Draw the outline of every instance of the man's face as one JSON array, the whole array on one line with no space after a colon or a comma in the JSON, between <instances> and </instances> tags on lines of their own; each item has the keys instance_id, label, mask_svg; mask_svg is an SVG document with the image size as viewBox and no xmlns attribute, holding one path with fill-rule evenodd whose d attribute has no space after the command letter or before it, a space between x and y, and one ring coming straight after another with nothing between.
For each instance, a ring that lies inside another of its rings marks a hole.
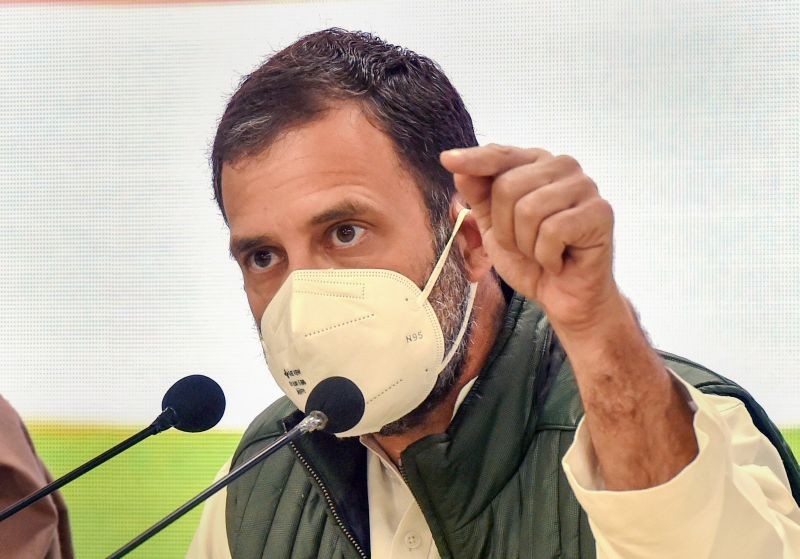
<instances>
[{"instance_id":1,"label":"man's face","mask_svg":"<svg viewBox=\"0 0 800 559\"><path fill-rule=\"evenodd\" d=\"M267 306L289 274L298 269L352 268L378 268L396 271L421 284L426 280L434 258L433 238L429 218L421 192L409 173L402 168L388 136L373 126L355 104L344 104L315 121L287 132L260 154L222 168L223 200L230 229L231 251L242 270L245 290L253 315L258 325Z\"/></svg>"},{"instance_id":2,"label":"man's face","mask_svg":"<svg viewBox=\"0 0 800 559\"><path fill-rule=\"evenodd\" d=\"M231 233L231 252L242 269L244 284L251 310L258 326L266 308L289 274L298 269L352 268L376 268L392 270L404 275L422 287L432 270L435 258L434 241L429 215L419 188L407 171L402 168L389 137L372 125L356 105L345 104L312 123L288 131L259 155L222 167L223 201ZM460 255L453 250L429 299L440 321L448 350L464 318L468 283ZM417 409L384 427L381 434L397 434L423 422L429 412L444 400L458 375L466 355L469 339L468 332L450 363L441 373L433 390Z\"/></svg>"}]
</instances>

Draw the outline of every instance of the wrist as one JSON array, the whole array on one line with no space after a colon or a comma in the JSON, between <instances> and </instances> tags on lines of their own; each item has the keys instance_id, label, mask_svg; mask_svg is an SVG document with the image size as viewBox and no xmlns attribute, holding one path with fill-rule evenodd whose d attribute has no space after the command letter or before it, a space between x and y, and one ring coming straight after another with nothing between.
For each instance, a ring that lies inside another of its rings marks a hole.
<instances>
[{"instance_id":1,"label":"wrist","mask_svg":"<svg viewBox=\"0 0 800 559\"><path fill-rule=\"evenodd\" d=\"M662 361L639 324L638 316L628 300L619 292L603 305L597 307L597 313L591 322L585 322L578 328L553 321L551 323L570 360L580 385L592 379L605 377L610 371L616 371L612 376L616 381L632 386L648 378L655 380L651 375L642 375L642 371L650 371L664 381L668 376Z\"/></svg>"},{"instance_id":2,"label":"wrist","mask_svg":"<svg viewBox=\"0 0 800 559\"><path fill-rule=\"evenodd\" d=\"M595 304L578 319L563 320L553 316L549 316L552 325L563 344L578 344L591 347L621 338L626 338L635 333L644 336L639 325L638 319L628 300L615 287L612 292L599 303Z\"/></svg>"}]
</instances>

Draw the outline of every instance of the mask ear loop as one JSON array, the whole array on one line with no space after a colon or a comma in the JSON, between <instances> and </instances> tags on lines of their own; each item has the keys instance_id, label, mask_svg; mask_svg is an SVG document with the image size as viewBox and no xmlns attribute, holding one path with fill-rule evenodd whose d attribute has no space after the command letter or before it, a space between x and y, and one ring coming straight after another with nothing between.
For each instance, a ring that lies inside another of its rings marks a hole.
<instances>
[{"instance_id":1,"label":"mask ear loop","mask_svg":"<svg viewBox=\"0 0 800 559\"><path fill-rule=\"evenodd\" d=\"M416 301L420 304L427 299L432 289L439 277L449 255L454 239L464 220L471 210L468 208L462 208L458 215L450 237L439 258L424 289ZM447 354L444 358L437 373L444 369L451 360L458 348L466 332L473 307L477 289L477 282L471 282L464 318L458 333Z\"/></svg>"},{"instance_id":2,"label":"mask ear loop","mask_svg":"<svg viewBox=\"0 0 800 559\"><path fill-rule=\"evenodd\" d=\"M463 320L458 333L447 354L442 361L437 374L447 366L452 359L455 353L458 349L469 324L477 289L477 282L472 282L469 287L469 293L467 303Z\"/></svg>"},{"instance_id":3,"label":"mask ear loop","mask_svg":"<svg viewBox=\"0 0 800 559\"><path fill-rule=\"evenodd\" d=\"M464 220L471 210L468 208L462 208L459 213L455 222L452 233L441 254L422 292L416 301L420 304L428 298L445 264L453 243L454 239Z\"/></svg>"}]
</instances>

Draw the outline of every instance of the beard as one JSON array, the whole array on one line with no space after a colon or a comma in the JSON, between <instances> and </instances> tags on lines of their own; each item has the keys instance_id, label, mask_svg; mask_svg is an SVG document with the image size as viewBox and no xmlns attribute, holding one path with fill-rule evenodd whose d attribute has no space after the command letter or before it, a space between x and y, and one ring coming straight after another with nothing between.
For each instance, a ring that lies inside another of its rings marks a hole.
<instances>
[{"instance_id":1,"label":"beard","mask_svg":"<svg viewBox=\"0 0 800 559\"><path fill-rule=\"evenodd\" d=\"M457 249L451 251L436 283L430 293L429 301L440 323L445 343L444 354L447 355L454 343L466 315L468 304L469 282L462 254ZM469 318L464 334L450 361L439 374L433 389L423 402L408 414L382 427L378 434L384 436L400 435L424 423L431 412L439 406L450 394L460 377L467 356L474 319L474 312ZM439 234L436 255L441 254L449 234L448 230L443 242Z\"/></svg>"}]
</instances>

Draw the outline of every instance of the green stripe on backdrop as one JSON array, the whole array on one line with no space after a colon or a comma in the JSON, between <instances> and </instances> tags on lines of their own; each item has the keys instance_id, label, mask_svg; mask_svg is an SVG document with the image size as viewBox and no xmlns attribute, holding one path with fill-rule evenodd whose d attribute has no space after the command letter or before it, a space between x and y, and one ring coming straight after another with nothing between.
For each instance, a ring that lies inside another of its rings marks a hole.
<instances>
[{"instance_id":1,"label":"green stripe on backdrop","mask_svg":"<svg viewBox=\"0 0 800 559\"><path fill-rule=\"evenodd\" d=\"M210 484L222 465L230 458L241 436L240 432L183 433L176 431L167 431L142 442L65 487L62 491L68 506L77 558L83 559L104 558ZM27 425L38 451L54 477L64 474L133 434L136 430L115 427L45 424ZM191 512L130 554L132 558L180 558L184 556L199 521L201 506Z\"/></svg>"},{"instance_id":2,"label":"green stripe on backdrop","mask_svg":"<svg viewBox=\"0 0 800 559\"><path fill-rule=\"evenodd\" d=\"M232 453L240 436L237 432L212 432L193 434L170 431L148 439L66 487L63 492L69 508L77 557L84 559L103 558L207 486ZM29 428L39 453L55 477L60 476L131 435L135 431L118 428L48 424L32 424ZM129 557L167 559L184 557L199 520L200 506L134 552ZM796 456L800 456L800 427L782 430Z\"/></svg>"}]
</instances>

